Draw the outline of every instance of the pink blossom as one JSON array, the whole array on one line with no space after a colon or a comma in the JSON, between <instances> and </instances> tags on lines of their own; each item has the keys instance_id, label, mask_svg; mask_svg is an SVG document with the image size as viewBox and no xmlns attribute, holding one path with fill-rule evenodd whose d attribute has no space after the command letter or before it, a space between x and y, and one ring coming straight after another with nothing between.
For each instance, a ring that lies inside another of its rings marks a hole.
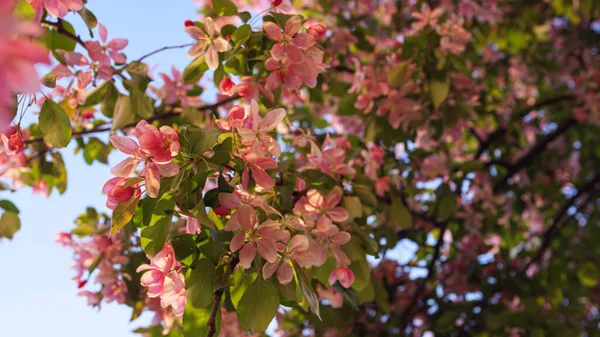
<instances>
[{"instance_id":1,"label":"pink blossom","mask_svg":"<svg viewBox=\"0 0 600 337\"><path fill-rule=\"evenodd\" d=\"M313 36L314 40L317 41L325 38L327 32L327 28L322 24L313 24L308 28L307 33Z\"/></svg>"},{"instance_id":2,"label":"pink blossom","mask_svg":"<svg viewBox=\"0 0 600 337\"><path fill-rule=\"evenodd\" d=\"M219 36L211 17L205 17L204 24L205 31L204 31L195 25L190 25L186 24L185 31L193 38L197 41L188 52L189 57L198 57L204 53L206 63L211 70L216 70L220 64L219 59L218 52L225 52L230 50L231 46L228 41Z\"/></svg>"},{"instance_id":3,"label":"pink blossom","mask_svg":"<svg viewBox=\"0 0 600 337\"><path fill-rule=\"evenodd\" d=\"M233 128L240 128L244 126L244 121L246 118L246 110L241 106L237 105L232 107L232 109L228 112L227 117L227 121L221 120L216 120L217 126L223 130L229 131Z\"/></svg>"},{"instance_id":4,"label":"pink blossom","mask_svg":"<svg viewBox=\"0 0 600 337\"><path fill-rule=\"evenodd\" d=\"M267 91L263 85L256 81L253 77L249 76L245 76L241 78L241 82L235 86L234 86L233 90L236 92L248 102L259 98L259 93L263 95L266 99L273 103L275 97L271 91Z\"/></svg>"},{"instance_id":5,"label":"pink blossom","mask_svg":"<svg viewBox=\"0 0 600 337\"><path fill-rule=\"evenodd\" d=\"M49 64L48 51L30 38L37 36L40 31L37 27L20 21L12 15L13 7L13 1L0 3L0 22L2 26L0 33L0 131L4 131L14 117L13 107L16 103L13 95L22 93L35 94L40 88L39 78L34 65L42 63Z\"/></svg>"},{"instance_id":6,"label":"pink blossom","mask_svg":"<svg viewBox=\"0 0 600 337\"><path fill-rule=\"evenodd\" d=\"M193 235L200 233L201 229L201 225L198 219L197 218L188 216L185 220L186 222L185 233L190 234L195 234Z\"/></svg>"},{"instance_id":7,"label":"pink blossom","mask_svg":"<svg viewBox=\"0 0 600 337\"><path fill-rule=\"evenodd\" d=\"M110 137L111 143L120 151L130 156L112 168L111 173L118 177L126 177L130 176L141 162L145 162L145 167L141 174L145 177L146 186L146 191L150 197L157 197L160 184L160 176L170 177L175 176L179 171L179 166L172 161L175 155L179 152L180 147L177 132L169 126L163 126L159 129L142 120L137 125L134 131L134 136L138 138L139 144L130 138L114 135Z\"/></svg>"},{"instance_id":8,"label":"pink blossom","mask_svg":"<svg viewBox=\"0 0 600 337\"><path fill-rule=\"evenodd\" d=\"M304 55L302 49L306 49L312 46L315 42L314 37L307 33L301 33L297 34L302 25L302 18L296 15L289 18L286 23L282 34L281 28L272 22L265 22L262 27L270 39L277 41L271 50L271 56L277 61L282 60L284 56L288 56L293 63L301 63L304 59Z\"/></svg>"},{"instance_id":9,"label":"pink blossom","mask_svg":"<svg viewBox=\"0 0 600 337\"><path fill-rule=\"evenodd\" d=\"M265 170L270 169L277 169L277 162L270 158L258 156L258 154L254 153L249 153L245 155L244 154L243 159L247 166L247 169L243 171L242 179L243 185L247 188L249 181L249 176L251 175L257 185L261 186L262 188L267 189L273 188L274 184L275 184L273 180L270 176Z\"/></svg>"},{"instance_id":10,"label":"pink blossom","mask_svg":"<svg viewBox=\"0 0 600 337\"><path fill-rule=\"evenodd\" d=\"M69 11L77 11L83 8L83 0L27 0L27 2L31 4L34 9L36 13L35 22L40 22L43 14L44 9L51 15L57 18L61 18L67 15Z\"/></svg>"},{"instance_id":11,"label":"pink blossom","mask_svg":"<svg viewBox=\"0 0 600 337\"><path fill-rule=\"evenodd\" d=\"M263 268L263 276L265 280L271 277L276 270L278 279L281 284L287 284L291 282L294 276L292 267L291 266L292 261L302 262L301 258L304 252L308 251L309 247L309 239L303 235L295 235L290 241L289 246L286 246L282 253L282 257L277 259L275 262L267 262Z\"/></svg>"},{"instance_id":12,"label":"pink blossom","mask_svg":"<svg viewBox=\"0 0 600 337\"><path fill-rule=\"evenodd\" d=\"M128 40L123 38L111 39L107 44L107 29L103 24L99 23L98 25L99 29L99 34L102 44L97 41L87 41L85 44L91 59L94 61L104 65L110 65L111 58L116 64L122 64L126 62L126 58L124 54L120 53L128 44Z\"/></svg>"},{"instance_id":13,"label":"pink blossom","mask_svg":"<svg viewBox=\"0 0 600 337\"><path fill-rule=\"evenodd\" d=\"M332 287L337 280L344 288L350 288L355 281L355 277L353 272L350 268L343 266L339 266L331 272L329 276L328 281Z\"/></svg>"},{"instance_id":14,"label":"pink blossom","mask_svg":"<svg viewBox=\"0 0 600 337\"><path fill-rule=\"evenodd\" d=\"M440 18L444 11L442 8L437 8L432 11L429 5L424 1L421 6L421 12L412 12L411 15L416 21L412 23L411 30L412 35L417 33L427 26L433 29L437 26L437 22L439 18Z\"/></svg>"},{"instance_id":15,"label":"pink blossom","mask_svg":"<svg viewBox=\"0 0 600 337\"><path fill-rule=\"evenodd\" d=\"M128 187L122 187L127 182L128 178L118 177L114 177L116 178L109 179L104 185L102 189L103 193L107 194L108 198L106 202L107 208L114 210L118 204L125 202L136 196L140 194L140 191L136 184Z\"/></svg>"},{"instance_id":16,"label":"pink blossom","mask_svg":"<svg viewBox=\"0 0 600 337\"><path fill-rule=\"evenodd\" d=\"M318 214L327 217L336 222L341 223L345 221L349 218L349 214L347 210L342 207L337 206L341 201L343 194L341 187L335 186L328 194L325 198L316 190L312 189L307 192L305 202L303 206L305 211L310 214Z\"/></svg>"},{"instance_id":17,"label":"pink blossom","mask_svg":"<svg viewBox=\"0 0 600 337\"><path fill-rule=\"evenodd\" d=\"M258 104L253 99L251 104L245 106L247 117L244 127L238 129L238 131L244 142L247 147L252 147L253 144L259 144L265 150L274 156L279 156L281 151L279 145L272 137L268 135L268 132L274 129L286 116L286 112L284 109L280 108L268 112L263 119L260 118Z\"/></svg>"},{"instance_id":18,"label":"pink blossom","mask_svg":"<svg viewBox=\"0 0 600 337\"><path fill-rule=\"evenodd\" d=\"M221 94L228 96L233 96L235 92L235 83L228 77L224 77L222 81L220 82L219 87Z\"/></svg>"},{"instance_id":19,"label":"pink blossom","mask_svg":"<svg viewBox=\"0 0 600 337\"><path fill-rule=\"evenodd\" d=\"M375 188L377 196L382 197L384 197L386 193L390 191L391 187L390 188L391 178L387 176L378 179L375 184Z\"/></svg>"},{"instance_id":20,"label":"pink blossom","mask_svg":"<svg viewBox=\"0 0 600 337\"><path fill-rule=\"evenodd\" d=\"M338 309L342 307L344 298L342 293L339 293L335 291L332 287L327 289L326 289L320 285L322 284L317 284L317 292L320 298L326 300L331 304L332 308L334 308Z\"/></svg>"},{"instance_id":21,"label":"pink blossom","mask_svg":"<svg viewBox=\"0 0 600 337\"><path fill-rule=\"evenodd\" d=\"M151 298L160 297L162 308L172 307L176 316L182 316L187 300L186 296L184 276L176 270L181 267L179 263L175 258L175 254L170 244L166 243L162 250L154 257L149 257L151 263L140 265L135 272L147 271L141 276L141 282L142 286L148 287L147 296Z\"/></svg>"},{"instance_id":22,"label":"pink blossom","mask_svg":"<svg viewBox=\"0 0 600 337\"><path fill-rule=\"evenodd\" d=\"M281 60L277 60L271 56L265 63L265 69L271 71L270 75L267 78L265 88L270 91L276 90L283 81L284 86L291 89L296 90L300 89L302 83L302 79L294 74L300 74L301 70L299 65L295 64L285 55Z\"/></svg>"},{"instance_id":23,"label":"pink blossom","mask_svg":"<svg viewBox=\"0 0 600 337\"><path fill-rule=\"evenodd\" d=\"M278 241L286 241L289 237L289 233L281 230L276 222L268 220L259 225L257 214L251 206L243 204L236 212L237 216L231 217L225 226L225 230L231 231L238 230L241 232L236 234L231 241L230 246L231 251L235 252L239 250L240 265L246 269L250 267L257 253L269 262L274 263L278 258L276 243Z\"/></svg>"},{"instance_id":24,"label":"pink blossom","mask_svg":"<svg viewBox=\"0 0 600 337\"><path fill-rule=\"evenodd\" d=\"M11 156L20 155L23 151L24 145L23 140L19 132L16 132L9 136L3 133L0 134L0 138L2 139L3 147L2 151L4 151L7 155Z\"/></svg>"}]
</instances>

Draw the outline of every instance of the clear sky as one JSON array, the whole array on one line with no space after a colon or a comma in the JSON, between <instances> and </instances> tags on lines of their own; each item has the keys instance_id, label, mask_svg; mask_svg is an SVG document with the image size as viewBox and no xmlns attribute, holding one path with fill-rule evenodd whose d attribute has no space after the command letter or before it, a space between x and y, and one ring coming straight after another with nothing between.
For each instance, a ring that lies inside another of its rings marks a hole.
<instances>
[{"instance_id":1,"label":"clear sky","mask_svg":"<svg viewBox=\"0 0 600 337\"><path fill-rule=\"evenodd\" d=\"M0 336L38 337L43 336L78 337L135 336L131 331L149 321L149 317L129 325L130 307L105 304L100 312L87 306L84 298L76 296L77 288L72 278L75 272L68 267L72 262L72 251L53 242L55 232L72 230L74 219L90 205L104 211L105 198L101 193L102 184L110 178L109 167L101 164L86 165L81 154L74 155L72 145L62 152L68 169L68 190L62 197L55 192L48 198L32 196L31 189L27 188L16 193L0 192L0 199L10 199L21 209L22 228L12 241L4 240L0 244ZM90 0L88 7L108 29L109 38L120 37L129 38L129 44L125 52L131 60L161 47L192 42L183 29L183 20L196 18L196 8L191 0L166 1L162 0ZM183 50L170 50L146 59L150 65L159 64L158 70L168 72L172 64L182 70L190 60ZM80 18L70 14L67 18L86 41L89 37ZM110 166L118 162L122 157L116 153L110 156Z\"/></svg>"}]
</instances>

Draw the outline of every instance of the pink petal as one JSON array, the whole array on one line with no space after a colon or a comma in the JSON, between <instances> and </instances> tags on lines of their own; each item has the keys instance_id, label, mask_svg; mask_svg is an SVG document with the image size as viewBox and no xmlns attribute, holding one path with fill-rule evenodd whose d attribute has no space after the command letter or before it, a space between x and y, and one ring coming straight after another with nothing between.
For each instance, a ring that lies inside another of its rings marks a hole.
<instances>
[{"instance_id":1,"label":"pink petal","mask_svg":"<svg viewBox=\"0 0 600 337\"><path fill-rule=\"evenodd\" d=\"M290 60L294 63L300 63L304 61L304 55L301 49L293 45L288 45L287 50L287 54Z\"/></svg>"},{"instance_id":2,"label":"pink petal","mask_svg":"<svg viewBox=\"0 0 600 337\"><path fill-rule=\"evenodd\" d=\"M193 38L197 40L203 39L205 36L204 32L198 27L194 25L192 26L188 26L184 28L185 32L191 36Z\"/></svg>"},{"instance_id":3,"label":"pink petal","mask_svg":"<svg viewBox=\"0 0 600 337\"><path fill-rule=\"evenodd\" d=\"M135 151L139 149L139 147L137 143L133 140L129 138L117 135L113 135L110 137L110 141L113 146L122 152L126 154L132 155Z\"/></svg>"},{"instance_id":4,"label":"pink petal","mask_svg":"<svg viewBox=\"0 0 600 337\"><path fill-rule=\"evenodd\" d=\"M252 171L252 176L256 183L257 184L266 189L270 189L274 186L274 182L267 172L261 169L257 168L253 168Z\"/></svg>"},{"instance_id":5,"label":"pink petal","mask_svg":"<svg viewBox=\"0 0 600 337\"><path fill-rule=\"evenodd\" d=\"M277 272L278 279L281 284L286 284L290 283L293 279L294 276L293 271L291 267L288 263L284 262L285 263L282 263Z\"/></svg>"},{"instance_id":6,"label":"pink petal","mask_svg":"<svg viewBox=\"0 0 600 337\"><path fill-rule=\"evenodd\" d=\"M327 208L332 208L336 206L340 203L341 199L342 199L343 193L342 189L338 186L335 186L332 190L327 196L324 202L324 207Z\"/></svg>"},{"instance_id":7,"label":"pink petal","mask_svg":"<svg viewBox=\"0 0 600 337\"><path fill-rule=\"evenodd\" d=\"M102 42L102 43L106 43L107 37L107 30L105 26L101 23L98 24L99 28L99 35Z\"/></svg>"},{"instance_id":8,"label":"pink petal","mask_svg":"<svg viewBox=\"0 0 600 337\"><path fill-rule=\"evenodd\" d=\"M268 36L272 39L276 40L280 40L282 36L281 28L276 24L272 22L264 22L263 27L264 30Z\"/></svg>"},{"instance_id":9,"label":"pink petal","mask_svg":"<svg viewBox=\"0 0 600 337\"><path fill-rule=\"evenodd\" d=\"M122 38L115 38L117 39L112 39L108 44L108 46L109 48L114 50L115 51L119 51L125 48L128 44L128 39Z\"/></svg>"},{"instance_id":10,"label":"pink petal","mask_svg":"<svg viewBox=\"0 0 600 337\"><path fill-rule=\"evenodd\" d=\"M276 60L279 61L283 59L285 55L285 47L282 43L278 42L275 44L274 44L270 52L272 57Z\"/></svg>"},{"instance_id":11,"label":"pink petal","mask_svg":"<svg viewBox=\"0 0 600 337\"><path fill-rule=\"evenodd\" d=\"M335 207L337 208L327 210L327 214L332 220L336 222L341 223L345 221L349 218L349 212L345 209L341 207Z\"/></svg>"},{"instance_id":12,"label":"pink petal","mask_svg":"<svg viewBox=\"0 0 600 337\"><path fill-rule=\"evenodd\" d=\"M278 108L269 112L264 118L261 125L261 131L267 131L275 129L275 128L283 119L286 115L286 111L282 108Z\"/></svg>"},{"instance_id":13,"label":"pink petal","mask_svg":"<svg viewBox=\"0 0 600 337\"><path fill-rule=\"evenodd\" d=\"M235 252L241 248L244 244L245 238L245 234L243 233L239 233L233 237L230 243L230 248L232 252Z\"/></svg>"},{"instance_id":14,"label":"pink petal","mask_svg":"<svg viewBox=\"0 0 600 337\"><path fill-rule=\"evenodd\" d=\"M256 255L256 248L251 244L247 244L240 250L239 257L240 261L240 265L246 269L250 268L251 265Z\"/></svg>"},{"instance_id":15,"label":"pink petal","mask_svg":"<svg viewBox=\"0 0 600 337\"><path fill-rule=\"evenodd\" d=\"M293 43L297 46L303 49L306 49L310 47L315 44L315 41L313 36L307 33L300 33L293 39Z\"/></svg>"},{"instance_id":16,"label":"pink petal","mask_svg":"<svg viewBox=\"0 0 600 337\"><path fill-rule=\"evenodd\" d=\"M265 264L263 267L263 277L265 280L270 278L277 269L279 265L280 259L276 259L278 260L272 263L270 262L265 263Z\"/></svg>"},{"instance_id":17,"label":"pink petal","mask_svg":"<svg viewBox=\"0 0 600 337\"><path fill-rule=\"evenodd\" d=\"M286 35L291 37L292 36L296 34L300 29L302 25L302 19L299 15L295 15L288 19L285 25L285 29L284 30Z\"/></svg>"},{"instance_id":18,"label":"pink petal","mask_svg":"<svg viewBox=\"0 0 600 337\"><path fill-rule=\"evenodd\" d=\"M157 197L160 189L160 174L157 168L155 168L148 166L146 171L145 180L145 185L148 196L155 198Z\"/></svg>"},{"instance_id":19,"label":"pink petal","mask_svg":"<svg viewBox=\"0 0 600 337\"><path fill-rule=\"evenodd\" d=\"M139 160L135 159L137 158L130 157L124 160L112 168L111 168L110 172L114 175L118 177L127 177L134 173L135 170L139 164Z\"/></svg>"},{"instance_id":20,"label":"pink petal","mask_svg":"<svg viewBox=\"0 0 600 337\"><path fill-rule=\"evenodd\" d=\"M275 262L278 258L276 246L274 242L270 240L264 240L264 239L257 242L258 249L257 249L259 254L269 262Z\"/></svg>"},{"instance_id":21,"label":"pink petal","mask_svg":"<svg viewBox=\"0 0 600 337\"><path fill-rule=\"evenodd\" d=\"M216 70L218 67L220 62L219 61L219 57L217 52L213 46L211 45L208 49L206 54L205 55L205 59L208 66L210 70Z\"/></svg>"}]
</instances>

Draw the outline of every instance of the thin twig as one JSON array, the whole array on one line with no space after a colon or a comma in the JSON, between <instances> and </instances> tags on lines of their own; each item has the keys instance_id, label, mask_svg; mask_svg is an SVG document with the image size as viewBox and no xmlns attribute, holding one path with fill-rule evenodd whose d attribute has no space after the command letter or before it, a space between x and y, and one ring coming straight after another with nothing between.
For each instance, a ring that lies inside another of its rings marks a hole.
<instances>
[{"instance_id":1,"label":"thin twig","mask_svg":"<svg viewBox=\"0 0 600 337\"><path fill-rule=\"evenodd\" d=\"M508 181L510 178L532 162L536 155L544 151L547 146L577 123L577 121L572 117L571 117L557 127L557 129L548 134L535 144L529 151L513 164L509 166L506 174L498 181L494 185L494 191L500 191L506 188Z\"/></svg>"},{"instance_id":2,"label":"thin twig","mask_svg":"<svg viewBox=\"0 0 600 337\"><path fill-rule=\"evenodd\" d=\"M219 310L221 300L223 293L224 289L219 289L215 294L215 295L211 311L209 318L207 322L208 331L206 337L213 337L216 332L216 321Z\"/></svg>"},{"instance_id":3,"label":"thin twig","mask_svg":"<svg viewBox=\"0 0 600 337\"><path fill-rule=\"evenodd\" d=\"M187 44L178 45L172 46L166 46L159 49L153 51L140 57L137 61L140 62L146 58L163 51L173 49L179 49L192 46L195 43L189 43Z\"/></svg>"},{"instance_id":4,"label":"thin twig","mask_svg":"<svg viewBox=\"0 0 600 337\"><path fill-rule=\"evenodd\" d=\"M561 224L565 215L567 215L568 210L584 195L593 191L600 180L600 173L597 173L592 179L579 188L577 193L566 202L557 212L551 225L544 233L542 243L539 248L533 259L527 263L521 272L523 275L534 264L538 263L543 255L550 245L552 241L560 232L562 228Z\"/></svg>"},{"instance_id":5,"label":"thin twig","mask_svg":"<svg viewBox=\"0 0 600 337\"><path fill-rule=\"evenodd\" d=\"M72 132L72 138L78 138L82 136L91 134L104 132L113 130L111 126L103 126L87 130ZM200 111L212 110L220 106L235 100L239 98L239 96L235 95L219 102L198 107L197 110ZM161 115L156 115L150 118L146 119L146 121L150 122L168 119L174 117L182 116L178 113L169 113ZM43 136L38 138L29 139L22 142L25 144L29 144L36 143L44 141ZM123 126L121 129L125 129L130 127L134 127L138 122L134 122Z\"/></svg>"},{"instance_id":6,"label":"thin twig","mask_svg":"<svg viewBox=\"0 0 600 337\"><path fill-rule=\"evenodd\" d=\"M79 44L84 48L87 50L85 43L79 36L72 33L65 28L62 19L58 19L57 22L53 22L45 20L42 20L41 23L44 26L50 27L56 30L58 33L67 37Z\"/></svg>"},{"instance_id":7,"label":"thin twig","mask_svg":"<svg viewBox=\"0 0 600 337\"><path fill-rule=\"evenodd\" d=\"M441 224L439 237L434 248L434 253L432 258L427 268L427 273L426 277L422 279L414 293L410 303L406 308L401 316L402 318L402 328L406 327L406 325L415 307L423 294L425 290L426 284L432 277L435 271L435 267L438 260L440 256L441 250L443 243L443 238L448 224L449 223L445 222Z\"/></svg>"}]
</instances>

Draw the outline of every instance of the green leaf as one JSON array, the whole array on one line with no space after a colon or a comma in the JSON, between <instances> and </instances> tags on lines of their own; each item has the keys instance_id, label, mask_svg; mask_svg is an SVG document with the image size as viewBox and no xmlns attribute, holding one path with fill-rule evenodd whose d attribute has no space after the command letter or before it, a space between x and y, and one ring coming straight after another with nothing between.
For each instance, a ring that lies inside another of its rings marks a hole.
<instances>
[{"instance_id":1,"label":"green leaf","mask_svg":"<svg viewBox=\"0 0 600 337\"><path fill-rule=\"evenodd\" d=\"M245 24L236 29L231 36L231 38L233 42L238 43L246 38L248 38L252 33L251 25Z\"/></svg>"},{"instance_id":2,"label":"green leaf","mask_svg":"<svg viewBox=\"0 0 600 337\"><path fill-rule=\"evenodd\" d=\"M146 75L148 71L148 66L147 64L140 61L133 61L125 66L123 69L124 70L128 71L129 73L133 75L133 74Z\"/></svg>"},{"instance_id":3,"label":"green leaf","mask_svg":"<svg viewBox=\"0 0 600 337\"><path fill-rule=\"evenodd\" d=\"M137 196L125 202L118 204L114 210L112 216L112 223L110 233L112 236L116 233L129 223L133 217L137 206L141 196Z\"/></svg>"},{"instance_id":4,"label":"green leaf","mask_svg":"<svg viewBox=\"0 0 600 337\"><path fill-rule=\"evenodd\" d=\"M60 33L54 29L48 29L48 31L45 35L45 43L49 50L54 52L59 49L67 51L73 51L76 45L76 41ZM68 22L63 20L62 23L65 30L66 31L75 35L75 31L72 25Z\"/></svg>"},{"instance_id":5,"label":"green leaf","mask_svg":"<svg viewBox=\"0 0 600 337\"><path fill-rule=\"evenodd\" d=\"M17 214L19 213L19 209L11 201L7 200L0 200L0 208L8 212L12 212Z\"/></svg>"},{"instance_id":6,"label":"green leaf","mask_svg":"<svg viewBox=\"0 0 600 337\"><path fill-rule=\"evenodd\" d=\"M198 254L195 241L193 235L188 234L184 234L173 238L171 241L176 257L176 259L186 266L194 266L198 258Z\"/></svg>"},{"instance_id":7,"label":"green leaf","mask_svg":"<svg viewBox=\"0 0 600 337\"><path fill-rule=\"evenodd\" d=\"M216 128L208 130L203 130L199 128L195 127L184 127L180 133L180 141L183 148L186 152L195 155L201 155L212 148L217 142L219 134L221 133L220 129Z\"/></svg>"},{"instance_id":8,"label":"green leaf","mask_svg":"<svg viewBox=\"0 0 600 337\"><path fill-rule=\"evenodd\" d=\"M349 220L353 220L353 219L362 217L362 205L359 197L355 196L345 196L343 199L343 204L345 209L349 212L350 216Z\"/></svg>"},{"instance_id":9,"label":"green leaf","mask_svg":"<svg viewBox=\"0 0 600 337\"><path fill-rule=\"evenodd\" d=\"M16 212L6 211L0 219L0 238L4 237L12 240L14 234L21 228L21 222Z\"/></svg>"},{"instance_id":10,"label":"green leaf","mask_svg":"<svg viewBox=\"0 0 600 337\"><path fill-rule=\"evenodd\" d=\"M113 82L111 81L106 81L88 93L86 100L82 107L88 107L96 105L100 103L105 98L105 94L106 94L110 86L114 86Z\"/></svg>"},{"instance_id":11,"label":"green leaf","mask_svg":"<svg viewBox=\"0 0 600 337\"><path fill-rule=\"evenodd\" d=\"M442 195L437 206L437 214L439 218L443 221L447 220L453 215L456 210L457 206L456 198L454 194L449 190Z\"/></svg>"},{"instance_id":12,"label":"green leaf","mask_svg":"<svg viewBox=\"0 0 600 337\"><path fill-rule=\"evenodd\" d=\"M240 326L250 334L257 332L260 333L264 332L274 317L279 306L279 297L277 289L274 285L263 280L259 275L254 282L247 288L238 304L237 311Z\"/></svg>"},{"instance_id":13,"label":"green leaf","mask_svg":"<svg viewBox=\"0 0 600 337\"><path fill-rule=\"evenodd\" d=\"M150 118L154 113L153 109L152 98L146 97L144 93L135 87L132 87L130 91L131 96L130 100L131 106L131 111L134 111L134 113L144 119Z\"/></svg>"},{"instance_id":14,"label":"green leaf","mask_svg":"<svg viewBox=\"0 0 600 337\"><path fill-rule=\"evenodd\" d=\"M143 228L141 232L141 243L144 251L152 257L162 250L167 239L172 219L175 202L173 198L170 194L163 194L156 204L151 213L149 226Z\"/></svg>"},{"instance_id":15,"label":"green leaf","mask_svg":"<svg viewBox=\"0 0 600 337\"><path fill-rule=\"evenodd\" d=\"M44 140L49 143L58 148L62 148L67 146L71 140L72 132L70 119L62 108L58 104L48 98L44 102L39 115L39 126L44 135Z\"/></svg>"},{"instance_id":16,"label":"green leaf","mask_svg":"<svg viewBox=\"0 0 600 337\"><path fill-rule=\"evenodd\" d=\"M217 15L222 16L229 16L236 15L237 13L237 6L230 0L212 0L213 7Z\"/></svg>"},{"instance_id":17,"label":"green leaf","mask_svg":"<svg viewBox=\"0 0 600 337\"><path fill-rule=\"evenodd\" d=\"M204 73L204 72L208 70L208 66L205 61L204 55L203 55L193 60L184 70L183 73L183 79L186 84L194 84L198 82Z\"/></svg>"},{"instance_id":18,"label":"green leaf","mask_svg":"<svg viewBox=\"0 0 600 337\"><path fill-rule=\"evenodd\" d=\"M305 271L297 262L293 261L293 266L295 271L296 279L297 283L299 284L302 291L309 304L310 309L315 315L321 319L320 314L319 299L315 292Z\"/></svg>"},{"instance_id":19,"label":"green leaf","mask_svg":"<svg viewBox=\"0 0 600 337\"><path fill-rule=\"evenodd\" d=\"M405 79L408 62L401 62L391 70L388 74L388 81L390 85L397 86L401 85Z\"/></svg>"},{"instance_id":20,"label":"green leaf","mask_svg":"<svg viewBox=\"0 0 600 337\"><path fill-rule=\"evenodd\" d=\"M56 86L56 80L57 76L55 73L51 72L41 78L41 84L49 88L55 88Z\"/></svg>"},{"instance_id":21,"label":"green leaf","mask_svg":"<svg viewBox=\"0 0 600 337\"><path fill-rule=\"evenodd\" d=\"M354 222L351 223L353 233L354 233L361 237L361 238L365 244L367 253L372 254L370 255L375 255L378 253L379 247L378 243L362 229L359 225Z\"/></svg>"},{"instance_id":22,"label":"green leaf","mask_svg":"<svg viewBox=\"0 0 600 337\"><path fill-rule=\"evenodd\" d=\"M116 130L121 128L134 122L135 116L131 108L131 97L124 95L119 95L115 105L114 112L111 129Z\"/></svg>"},{"instance_id":23,"label":"green leaf","mask_svg":"<svg viewBox=\"0 0 600 337\"><path fill-rule=\"evenodd\" d=\"M588 262L579 267L577 271L577 276L579 280L584 286L589 287L596 287L600 279L600 271L594 263Z\"/></svg>"},{"instance_id":24,"label":"green leaf","mask_svg":"<svg viewBox=\"0 0 600 337\"><path fill-rule=\"evenodd\" d=\"M369 186L362 184L354 184L353 187L354 194L355 194L360 198L362 202L366 203L372 206L377 206L377 198L373 192L372 188Z\"/></svg>"},{"instance_id":25,"label":"green leaf","mask_svg":"<svg viewBox=\"0 0 600 337\"><path fill-rule=\"evenodd\" d=\"M217 228L214 222L209 218L207 213L206 211L206 207L204 203L204 199L202 199L194 209L196 213L194 213L196 218L200 223L202 225L215 230L217 230L220 228Z\"/></svg>"},{"instance_id":26,"label":"green leaf","mask_svg":"<svg viewBox=\"0 0 600 337\"><path fill-rule=\"evenodd\" d=\"M112 82L110 82L104 94L104 98L102 100L100 109L103 114L107 117L112 118L114 117L114 113L116 109L116 104L119 97L119 93L117 89Z\"/></svg>"},{"instance_id":27,"label":"green leaf","mask_svg":"<svg viewBox=\"0 0 600 337\"><path fill-rule=\"evenodd\" d=\"M366 260L355 260L351 262L350 268L354 273L355 277L355 281L351 287L357 291L363 290L366 286L370 284L371 280L371 269L369 265Z\"/></svg>"},{"instance_id":28,"label":"green leaf","mask_svg":"<svg viewBox=\"0 0 600 337\"><path fill-rule=\"evenodd\" d=\"M97 26L98 22L98 21L95 15L90 11L87 8L83 7L83 8L76 12L78 12L78 13L84 21L88 29L92 30L93 29Z\"/></svg>"},{"instance_id":29,"label":"green leaf","mask_svg":"<svg viewBox=\"0 0 600 337\"><path fill-rule=\"evenodd\" d=\"M237 16L245 23L247 23L252 17L251 13L246 11L242 12L237 13Z\"/></svg>"},{"instance_id":30,"label":"green leaf","mask_svg":"<svg viewBox=\"0 0 600 337\"><path fill-rule=\"evenodd\" d=\"M183 318L183 337L202 337L207 336L209 328L208 328L207 324L210 317L211 308L206 309L202 309L194 308L189 302L186 306ZM221 323L221 314L216 314L216 331L214 336L218 336L219 334ZM162 333L158 335L162 337ZM218 313L222 312L219 309ZM172 331L169 336L174 332Z\"/></svg>"},{"instance_id":31,"label":"green leaf","mask_svg":"<svg viewBox=\"0 0 600 337\"><path fill-rule=\"evenodd\" d=\"M450 81L447 77L444 81L436 79L432 81L430 85L431 89L431 93L433 104L437 108L445 101L449 93Z\"/></svg>"},{"instance_id":32,"label":"green leaf","mask_svg":"<svg viewBox=\"0 0 600 337\"><path fill-rule=\"evenodd\" d=\"M209 259L204 258L198 261L196 267L191 272L188 282L186 282L187 297L195 308L204 308L211 304L214 298L213 285L215 278L215 267Z\"/></svg>"},{"instance_id":33,"label":"green leaf","mask_svg":"<svg viewBox=\"0 0 600 337\"><path fill-rule=\"evenodd\" d=\"M411 218L410 214L408 210L401 201L397 197L393 197L392 202L390 206L389 216L389 220L392 225L402 228L408 228L411 224Z\"/></svg>"}]
</instances>

